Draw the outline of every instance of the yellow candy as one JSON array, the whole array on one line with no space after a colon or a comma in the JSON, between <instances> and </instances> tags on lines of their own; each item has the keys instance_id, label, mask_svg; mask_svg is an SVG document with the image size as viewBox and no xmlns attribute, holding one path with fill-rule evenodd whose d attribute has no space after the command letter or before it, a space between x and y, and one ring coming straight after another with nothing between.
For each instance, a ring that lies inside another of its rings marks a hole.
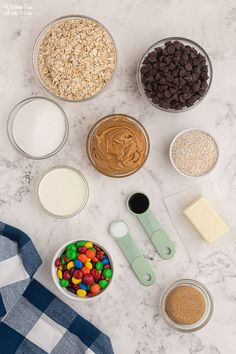
<instances>
[{"instance_id":1,"label":"yellow candy","mask_svg":"<svg viewBox=\"0 0 236 354\"><path fill-rule=\"evenodd\" d=\"M85 262L85 267L86 267L90 270L93 268L92 263L88 261Z\"/></svg>"},{"instance_id":2,"label":"yellow candy","mask_svg":"<svg viewBox=\"0 0 236 354\"><path fill-rule=\"evenodd\" d=\"M77 284L81 283L82 279L78 279L74 277L71 278L73 279L71 279L73 284Z\"/></svg>"},{"instance_id":3,"label":"yellow candy","mask_svg":"<svg viewBox=\"0 0 236 354\"><path fill-rule=\"evenodd\" d=\"M82 289L78 289L77 292L77 296L81 297L85 297L87 294L87 292L86 291Z\"/></svg>"},{"instance_id":4,"label":"yellow candy","mask_svg":"<svg viewBox=\"0 0 236 354\"><path fill-rule=\"evenodd\" d=\"M59 266L59 268L57 269L63 270L63 265Z\"/></svg>"},{"instance_id":5,"label":"yellow candy","mask_svg":"<svg viewBox=\"0 0 236 354\"><path fill-rule=\"evenodd\" d=\"M74 263L75 262L71 261L67 264L67 269L69 270L74 267Z\"/></svg>"},{"instance_id":6,"label":"yellow candy","mask_svg":"<svg viewBox=\"0 0 236 354\"><path fill-rule=\"evenodd\" d=\"M59 269L58 268L57 275L59 279L62 279L63 275L62 271Z\"/></svg>"},{"instance_id":7,"label":"yellow candy","mask_svg":"<svg viewBox=\"0 0 236 354\"><path fill-rule=\"evenodd\" d=\"M85 247L88 249L91 248L93 248L93 244L90 242L86 242L84 246Z\"/></svg>"}]
</instances>

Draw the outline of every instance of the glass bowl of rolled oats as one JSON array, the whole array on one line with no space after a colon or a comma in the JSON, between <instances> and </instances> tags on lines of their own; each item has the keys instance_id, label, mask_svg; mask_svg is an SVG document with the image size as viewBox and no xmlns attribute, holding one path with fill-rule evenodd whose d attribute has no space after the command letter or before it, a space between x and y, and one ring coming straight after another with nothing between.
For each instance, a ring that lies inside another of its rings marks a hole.
<instances>
[{"instance_id":1,"label":"glass bowl of rolled oats","mask_svg":"<svg viewBox=\"0 0 236 354\"><path fill-rule=\"evenodd\" d=\"M63 100L75 102L87 100L95 96L106 88L111 82L115 74L117 61L117 52L115 43L111 35L105 27L97 21L91 18L83 16L72 15L59 18L48 24L39 34L35 42L33 50L33 69L36 77L41 85L50 93L56 97Z\"/></svg>"}]
</instances>

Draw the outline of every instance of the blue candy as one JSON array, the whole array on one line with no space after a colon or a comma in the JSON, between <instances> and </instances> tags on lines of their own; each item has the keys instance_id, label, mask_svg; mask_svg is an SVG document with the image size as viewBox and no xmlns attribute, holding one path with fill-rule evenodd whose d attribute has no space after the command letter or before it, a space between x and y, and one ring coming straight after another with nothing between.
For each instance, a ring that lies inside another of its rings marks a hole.
<instances>
[{"instance_id":1,"label":"blue candy","mask_svg":"<svg viewBox=\"0 0 236 354\"><path fill-rule=\"evenodd\" d=\"M103 265L111 264L110 263L110 262L108 258L104 257L102 260Z\"/></svg>"},{"instance_id":2,"label":"blue candy","mask_svg":"<svg viewBox=\"0 0 236 354\"><path fill-rule=\"evenodd\" d=\"M74 264L75 268L80 269L84 266L83 265L81 261L79 260L74 260Z\"/></svg>"},{"instance_id":3,"label":"blue candy","mask_svg":"<svg viewBox=\"0 0 236 354\"><path fill-rule=\"evenodd\" d=\"M81 289L86 290L87 290L87 286L83 283L80 283L79 286Z\"/></svg>"}]
</instances>

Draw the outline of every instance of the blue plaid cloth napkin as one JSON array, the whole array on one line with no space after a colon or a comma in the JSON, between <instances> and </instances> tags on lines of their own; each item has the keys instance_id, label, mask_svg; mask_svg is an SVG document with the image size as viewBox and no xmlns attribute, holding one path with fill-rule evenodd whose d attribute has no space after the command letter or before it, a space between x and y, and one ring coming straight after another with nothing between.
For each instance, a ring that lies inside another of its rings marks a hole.
<instances>
[{"instance_id":1,"label":"blue plaid cloth napkin","mask_svg":"<svg viewBox=\"0 0 236 354\"><path fill-rule=\"evenodd\" d=\"M94 353L99 354L113 354L112 346L109 338L89 322L83 318L32 277L40 265L42 261L31 240L27 235L18 229L0 222L0 354L43 354L47 353L58 354L90 354Z\"/></svg>"}]
</instances>

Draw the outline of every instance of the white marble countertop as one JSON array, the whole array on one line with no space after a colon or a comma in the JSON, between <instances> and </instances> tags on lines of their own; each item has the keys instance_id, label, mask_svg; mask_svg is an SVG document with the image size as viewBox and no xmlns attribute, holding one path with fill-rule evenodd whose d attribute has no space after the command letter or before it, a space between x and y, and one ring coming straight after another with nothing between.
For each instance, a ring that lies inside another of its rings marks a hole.
<instances>
[{"instance_id":1,"label":"white marble countertop","mask_svg":"<svg viewBox=\"0 0 236 354\"><path fill-rule=\"evenodd\" d=\"M44 262L35 277L111 337L116 354L185 354L190 353L219 354L235 354L236 314L236 245L232 244L217 252L212 252L206 261L191 262L177 235L164 207L163 197L192 185L193 181L177 175L169 163L167 153L169 144L173 136L182 129L194 126L208 129L218 140L221 151L221 159L217 170L213 177L222 196L227 213L232 217L236 202L236 154L235 150L236 132L236 103L235 99L236 85L235 75L236 55L235 35L236 31L236 0L177 0L116 0L2 0L0 12L0 88L1 92L0 107L1 126L0 133L0 209L1 220L25 230L32 238ZM80 104L60 102L68 115L70 126L69 139L62 151L52 158L42 161L33 161L23 158L12 149L6 135L6 124L9 111L20 100L34 95L48 96L35 80L31 67L31 54L33 42L41 29L50 21L65 14L83 14L100 20L111 32L117 44L119 57L118 72L112 85L102 94L96 98ZM183 36L193 39L207 50L212 60L214 72L214 80L207 98L194 109L182 114L170 114L157 110L146 102L138 92L135 76L137 62L145 50L156 41L169 36ZM95 238L105 244L113 252L116 269L116 278L112 287L103 298L92 303L73 303L62 297L51 280L50 265L54 252L64 242L81 236ZM133 176L122 179L111 179L98 174L87 160L85 148L86 137L90 127L97 119L112 112L126 113L138 118L148 130L151 142L151 152L145 167ZM185 277L190 277L201 281L209 287L214 298L215 310L211 321L205 328L193 334L181 334L169 329L160 317L158 305L162 290L173 281ZM85 210L72 219L56 220L42 213L35 197L35 187L39 174L50 166L67 163L81 170L87 178L90 188L90 198ZM158 256L135 218L127 212L124 201L127 195L136 190L142 190L150 196L153 209L176 243L177 251L175 258L170 261L163 261ZM107 232L109 222L118 217L124 218L128 223L136 240L156 271L157 283L147 288L140 285L129 268L127 261ZM25 12L9 10L11 5L28 4Z\"/></svg>"}]
</instances>

